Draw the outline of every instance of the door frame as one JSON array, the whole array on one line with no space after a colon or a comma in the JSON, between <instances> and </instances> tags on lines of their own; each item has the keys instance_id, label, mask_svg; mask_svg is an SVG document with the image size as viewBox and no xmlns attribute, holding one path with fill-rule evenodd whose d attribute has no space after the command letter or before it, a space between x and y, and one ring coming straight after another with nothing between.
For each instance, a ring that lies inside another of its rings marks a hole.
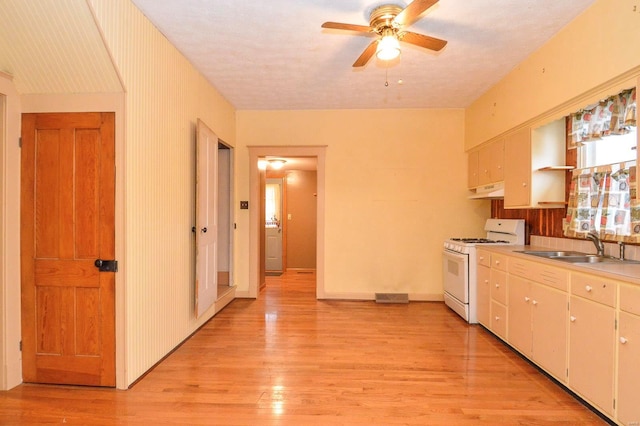
<instances>
[{"instance_id":1,"label":"door frame","mask_svg":"<svg viewBox=\"0 0 640 426\"><path fill-rule=\"evenodd\" d=\"M88 95L83 94L75 95L66 94L56 95L32 95L24 97L18 109L18 118L24 113L59 112L94 112L98 111L115 113L115 162L116 166L115 181L115 258L119 260L118 271L115 275L116 298L115 302L116 338L116 389L128 389L126 365L126 280L125 221L125 147L125 93L114 93L112 94ZM19 302L16 307L18 311L16 320L9 323L15 324L17 336L21 336L20 325L20 312L21 306ZM19 186L20 178L19 166L17 172L9 174L9 181L16 178ZM18 295L20 294L20 283L19 278L16 282ZM7 384L9 388L19 385L15 381ZM22 371L20 366L19 373L20 383L22 376ZM20 214L19 202L17 216L19 221ZM17 126L18 135L21 126ZM18 200L22 191L18 191ZM19 242L19 225L17 229ZM6 304L11 303L7 299ZM17 270L19 276L19 266Z\"/></svg>"},{"instance_id":2,"label":"door frame","mask_svg":"<svg viewBox=\"0 0 640 426\"><path fill-rule=\"evenodd\" d=\"M249 242L249 286L248 291L249 297L258 298L260 282L260 230L262 225L260 221L260 175L258 167L259 159L267 156L282 157L313 157L317 159L317 217L316 234L317 238L316 247L316 298L321 299L325 298L324 276L325 226L325 179L326 145L321 146L248 146L249 154L249 203L250 207Z\"/></svg>"}]
</instances>

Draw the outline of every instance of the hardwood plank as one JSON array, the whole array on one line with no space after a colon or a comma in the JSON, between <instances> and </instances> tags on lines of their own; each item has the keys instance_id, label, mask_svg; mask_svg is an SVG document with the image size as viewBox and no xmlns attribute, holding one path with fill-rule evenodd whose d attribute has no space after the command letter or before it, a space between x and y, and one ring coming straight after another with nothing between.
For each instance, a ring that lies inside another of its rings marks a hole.
<instances>
[{"instance_id":1,"label":"hardwood plank","mask_svg":"<svg viewBox=\"0 0 640 426\"><path fill-rule=\"evenodd\" d=\"M377 304L373 302L315 300L315 274L288 271L280 277L266 277L266 286L258 300L236 299L166 359L129 390L32 385L22 385L10 391L0 393L0 423L19 424L57 422L80 424L196 424L386 425L569 424L594 425L606 423L482 328L468 325L441 303Z\"/></svg>"}]
</instances>

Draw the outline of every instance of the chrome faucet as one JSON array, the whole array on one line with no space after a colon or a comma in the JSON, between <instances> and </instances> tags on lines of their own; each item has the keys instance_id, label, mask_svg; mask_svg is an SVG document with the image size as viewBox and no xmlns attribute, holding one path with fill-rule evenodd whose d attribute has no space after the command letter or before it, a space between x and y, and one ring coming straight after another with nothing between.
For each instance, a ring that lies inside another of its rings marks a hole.
<instances>
[{"instance_id":1,"label":"chrome faucet","mask_svg":"<svg viewBox=\"0 0 640 426\"><path fill-rule=\"evenodd\" d=\"M593 231L591 231L586 235L586 239L587 239L593 242L596 248L598 257L599 256L604 256L604 244L600 239L598 235Z\"/></svg>"}]
</instances>

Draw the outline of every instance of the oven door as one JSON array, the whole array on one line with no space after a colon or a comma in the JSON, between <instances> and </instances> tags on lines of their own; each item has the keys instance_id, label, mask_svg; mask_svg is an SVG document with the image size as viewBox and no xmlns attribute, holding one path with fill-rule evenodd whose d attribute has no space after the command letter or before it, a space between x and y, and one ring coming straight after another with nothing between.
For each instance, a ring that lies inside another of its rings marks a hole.
<instances>
[{"instance_id":1,"label":"oven door","mask_svg":"<svg viewBox=\"0 0 640 426\"><path fill-rule=\"evenodd\" d=\"M468 254L453 252L444 249L443 254L443 282L445 303L451 308L468 321L469 287L469 258Z\"/></svg>"}]
</instances>

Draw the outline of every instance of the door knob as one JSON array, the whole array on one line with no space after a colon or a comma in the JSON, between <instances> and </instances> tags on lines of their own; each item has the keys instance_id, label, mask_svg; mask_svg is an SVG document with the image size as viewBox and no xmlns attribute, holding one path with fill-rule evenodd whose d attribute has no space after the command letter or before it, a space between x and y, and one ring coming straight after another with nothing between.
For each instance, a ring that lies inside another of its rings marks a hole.
<instances>
[{"instance_id":1,"label":"door knob","mask_svg":"<svg viewBox=\"0 0 640 426\"><path fill-rule=\"evenodd\" d=\"M200 230L204 233L208 232L207 231L207 227L205 227Z\"/></svg>"},{"instance_id":2,"label":"door knob","mask_svg":"<svg viewBox=\"0 0 640 426\"><path fill-rule=\"evenodd\" d=\"M117 272L118 270L118 262L115 260L110 260L96 259L94 263L94 266L98 268L100 272Z\"/></svg>"}]
</instances>

